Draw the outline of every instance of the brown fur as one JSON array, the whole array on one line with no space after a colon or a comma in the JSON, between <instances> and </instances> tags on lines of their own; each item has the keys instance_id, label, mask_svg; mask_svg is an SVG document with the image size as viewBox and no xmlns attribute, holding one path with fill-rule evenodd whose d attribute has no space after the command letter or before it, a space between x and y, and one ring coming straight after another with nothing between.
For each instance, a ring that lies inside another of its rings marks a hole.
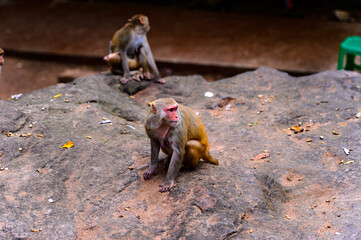
<instances>
[{"instance_id":1,"label":"brown fur","mask_svg":"<svg viewBox=\"0 0 361 240\"><path fill-rule=\"evenodd\" d=\"M117 74L123 74L121 81L123 85L131 78L129 70L131 69L140 70L142 67L142 74L134 78L136 80L147 79L151 79L153 72L155 81L161 83L165 83L164 79L161 79L152 54L146 35L150 28L147 16L141 14L137 14L132 17L122 28L116 31L112 39L109 44L109 56L118 52L119 57L115 56L112 59L108 57L112 73ZM130 54L135 57L130 58ZM122 61L123 59L127 59L127 61ZM106 60L107 55L104 59Z\"/></svg>"},{"instance_id":2,"label":"brown fur","mask_svg":"<svg viewBox=\"0 0 361 240\"><path fill-rule=\"evenodd\" d=\"M159 151L161 148L163 152L169 156L169 167L166 178L160 190L162 192L168 191L172 186L182 164L188 167L196 167L201 159L207 162L217 165L219 164L218 160L209 154L209 143L207 137L205 128L201 121L191 109L187 107L177 103L173 98L161 98L151 103L151 109L147 117L145 128L149 138L151 139L151 164L144 174L144 178L149 179L156 171ZM172 106L175 105L179 105L177 110L179 119L176 126L172 126L169 122L166 114L164 110L167 106Z\"/></svg>"}]
</instances>

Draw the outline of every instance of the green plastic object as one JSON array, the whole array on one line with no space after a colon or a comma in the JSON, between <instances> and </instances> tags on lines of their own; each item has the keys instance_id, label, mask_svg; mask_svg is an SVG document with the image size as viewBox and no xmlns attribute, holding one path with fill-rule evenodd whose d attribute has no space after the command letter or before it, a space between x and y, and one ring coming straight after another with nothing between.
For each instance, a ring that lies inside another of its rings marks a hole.
<instances>
[{"instance_id":1,"label":"green plastic object","mask_svg":"<svg viewBox=\"0 0 361 240\"><path fill-rule=\"evenodd\" d=\"M349 36L340 44L339 51L338 61L337 70L345 69L346 70L353 70L358 69L356 70L361 70L361 65L355 63L355 57L356 55L360 56L360 60L361 58L361 37L357 36ZM344 66L344 57L346 54L346 63Z\"/></svg>"}]
</instances>

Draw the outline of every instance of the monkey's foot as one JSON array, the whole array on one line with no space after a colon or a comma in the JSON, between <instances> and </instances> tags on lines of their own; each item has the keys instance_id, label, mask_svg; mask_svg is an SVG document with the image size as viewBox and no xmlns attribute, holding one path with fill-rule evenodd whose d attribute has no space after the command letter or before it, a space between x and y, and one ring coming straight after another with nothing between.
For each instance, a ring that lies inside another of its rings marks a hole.
<instances>
[{"instance_id":1,"label":"monkey's foot","mask_svg":"<svg viewBox=\"0 0 361 240\"><path fill-rule=\"evenodd\" d=\"M144 180L146 180L151 179L149 178L153 175L156 175L157 171L156 167L155 169L153 169L149 166L147 170L144 172L143 176Z\"/></svg>"},{"instance_id":2,"label":"monkey's foot","mask_svg":"<svg viewBox=\"0 0 361 240\"><path fill-rule=\"evenodd\" d=\"M124 85L125 84L131 79L129 78L125 78L123 77L120 79L120 83Z\"/></svg>"}]
</instances>

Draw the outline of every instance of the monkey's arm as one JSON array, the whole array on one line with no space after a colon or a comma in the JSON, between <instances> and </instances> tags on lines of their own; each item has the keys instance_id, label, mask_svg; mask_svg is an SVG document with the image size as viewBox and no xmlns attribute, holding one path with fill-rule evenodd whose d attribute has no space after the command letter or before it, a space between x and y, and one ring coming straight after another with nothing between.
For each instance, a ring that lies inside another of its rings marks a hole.
<instances>
[{"instance_id":1,"label":"monkey's arm","mask_svg":"<svg viewBox=\"0 0 361 240\"><path fill-rule=\"evenodd\" d=\"M122 65L123 70L124 74L121 80L121 83L124 84L129 80L130 80L130 73L128 63L128 61L122 61ZM127 59L126 51L119 51L120 55L122 60L125 59Z\"/></svg>"},{"instance_id":2,"label":"monkey's arm","mask_svg":"<svg viewBox=\"0 0 361 240\"><path fill-rule=\"evenodd\" d=\"M166 179L164 181L160 186L162 188L158 191L162 192L166 192L170 190L170 189L174 184L175 179L177 176L182 164L181 159L182 161L182 154L177 151L173 151L169 166L167 173Z\"/></svg>"},{"instance_id":3,"label":"monkey's arm","mask_svg":"<svg viewBox=\"0 0 361 240\"><path fill-rule=\"evenodd\" d=\"M160 149L160 142L156 140L152 139L151 140L151 160L150 164L148 168L144 173L143 176L145 180L146 180L150 179L151 175L152 175L156 174L157 170L157 166L159 153Z\"/></svg>"}]
</instances>

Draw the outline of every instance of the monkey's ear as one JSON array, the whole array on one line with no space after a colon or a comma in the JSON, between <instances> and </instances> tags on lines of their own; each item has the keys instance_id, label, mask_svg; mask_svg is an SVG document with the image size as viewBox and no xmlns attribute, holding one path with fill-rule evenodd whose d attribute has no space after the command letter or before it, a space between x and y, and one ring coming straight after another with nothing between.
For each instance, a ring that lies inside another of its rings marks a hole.
<instances>
[{"instance_id":1,"label":"monkey's ear","mask_svg":"<svg viewBox=\"0 0 361 240\"><path fill-rule=\"evenodd\" d=\"M157 100L152 100L154 101L148 102L148 106L150 106Z\"/></svg>"},{"instance_id":2,"label":"monkey's ear","mask_svg":"<svg viewBox=\"0 0 361 240\"><path fill-rule=\"evenodd\" d=\"M144 24L145 20L145 18L144 17L140 17L139 20L142 25Z\"/></svg>"},{"instance_id":3,"label":"monkey's ear","mask_svg":"<svg viewBox=\"0 0 361 240\"><path fill-rule=\"evenodd\" d=\"M157 110L155 104L151 104L152 111L155 115L157 112Z\"/></svg>"}]
</instances>

